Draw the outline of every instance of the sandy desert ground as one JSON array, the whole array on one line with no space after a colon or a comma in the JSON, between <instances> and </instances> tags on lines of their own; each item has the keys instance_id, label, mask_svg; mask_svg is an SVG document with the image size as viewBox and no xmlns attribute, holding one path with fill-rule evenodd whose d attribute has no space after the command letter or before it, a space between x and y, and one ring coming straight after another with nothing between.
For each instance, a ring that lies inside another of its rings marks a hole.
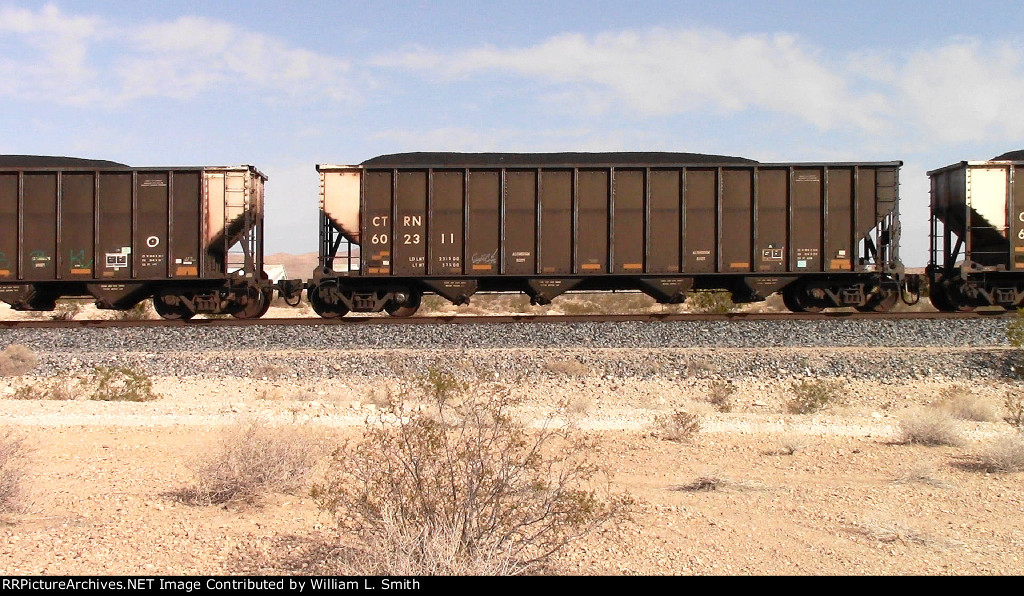
<instances>
[{"instance_id":1,"label":"sandy desert ground","mask_svg":"<svg viewBox=\"0 0 1024 596\"><path fill-rule=\"evenodd\" d=\"M999 415L985 422L957 421L963 445L933 447L904 443L899 423L914 407L935 403L954 380L882 382L846 378L841 392L845 401L814 414L784 414L793 376L774 372L737 382L730 412L720 412L706 403L714 379L694 377L610 378L581 369L562 369L559 376L518 385L524 420L539 419L568 397L580 425L598 444L592 457L611 474L613 489L633 497L632 518L577 541L555 558L553 571L562 574L1017 574L1024 570L1024 473L990 473L977 464L990 440L1014 432L999 417L1002 397L1021 388L1014 381L986 380L967 390L973 399L988 402ZM168 574L333 573L329 548L352 538L339 534L305 491L269 495L261 506L199 506L182 503L180 491L194 485L193 468L202 457L216 452L225 429L253 420L310 430L325 447L359 434L377 393L392 380L343 375L325 379L227 377L211 374L155 380L159 400L143 403L28 400L0 399L5 425L24 438L28 447L23 508L0 517L0 568L7 574ZM682 406L701 415L701 430L687 442L667 441L654 431L657 417ZM35 381L32 377L0 377L0 391Z\"/></svg>"}]
</instances>

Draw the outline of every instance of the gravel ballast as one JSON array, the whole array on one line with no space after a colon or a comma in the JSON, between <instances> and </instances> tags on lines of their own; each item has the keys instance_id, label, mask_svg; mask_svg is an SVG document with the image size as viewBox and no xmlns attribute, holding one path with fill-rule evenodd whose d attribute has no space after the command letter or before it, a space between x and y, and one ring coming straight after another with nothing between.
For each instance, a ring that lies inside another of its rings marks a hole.
<instances>
[{"instance_id":1,"label":"gravel ballast","mask_svg":"<svg viewBox=\"0 0 1024 596\"><path fill-rule=\"evenodd\" d=\"M674 348L835 347L950 347L1007 346L1005 318L957 320L746 321L715 321L461 324L455 325L362 325L207 327L154 327L82 329L25 329L0 331L0 346L19 342L40 351L104 351L121 350L158 352L225 350L420 349L437 350L499 348Z\"/></svg>"},{"instance_id":2,"label":"gravel ballast","mask_svg":"<svg viewBox=\"0 0 1024 596\"><path fill-rule=\"evenodd\" d=\"M77 329L27 329L0 331L0 347L15 343L26 345L42 357L37 375L78 373L97 365L125 364L144 367L150 374L164 376L230 375L247 378L268 365L280 366L289 377L318 378L343 374L370 377L415 375L432 367L460 370L505 379L566 374L566 363L596 375L623 378L679 377L744 378L801 376L852 377L875 379L947 377L954 378L995 378L1015 375L1016 351L1007 344L1005 319L901 320L701 322L643 322L423 325L192 327L157 327Z\"/></svg>"}]
</instances>

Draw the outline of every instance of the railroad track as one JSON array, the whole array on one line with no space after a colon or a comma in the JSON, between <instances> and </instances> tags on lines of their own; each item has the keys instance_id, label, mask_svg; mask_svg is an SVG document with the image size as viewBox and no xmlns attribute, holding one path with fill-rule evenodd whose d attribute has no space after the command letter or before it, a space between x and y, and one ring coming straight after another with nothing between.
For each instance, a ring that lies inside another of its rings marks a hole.
<instances>
[{"instance_id":1,"label":"railroad track","mask_svg":"<svg viewBox=\"0 0 1024 596\"><path fill-rule=\"evenodd\" d=\"M911 312L865 313L854 311L841 311L814 313L736 313L714 314L697 313L685 314L607 314L585 315L442 315L401 318L382 316L349 316L332 319L316 317L237 319L232 317L183 320L14 320L0 321L0 329L41 328L164 327L297 326L356 325L414 325L548 323L625 322L739 321L906 320L967 319L1013 317L1015 312L1000 310L980 311L972 312Z\"/></svg>"}]
</instances>

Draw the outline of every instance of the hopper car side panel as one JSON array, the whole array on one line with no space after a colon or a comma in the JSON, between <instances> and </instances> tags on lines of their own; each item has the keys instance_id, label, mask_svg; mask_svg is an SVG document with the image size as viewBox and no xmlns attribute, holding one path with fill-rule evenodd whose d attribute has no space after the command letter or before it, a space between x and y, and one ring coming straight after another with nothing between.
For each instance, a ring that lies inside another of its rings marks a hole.
<instances>
[{"instance_id":1,"label":"hopper car side panel","mask_svg":"<svg viewBox=\"0 0 1024 596\"><path fill-rule=\"evenodd\" d=\"M569 289L640 289L665 302L681 300L688 289L730 289L738 300L760 299L800 278L807 281L799 290L815 294L801 306L834 305L864 306L884 290L887 301L903 268L898 259L898 162L837 164L765 164L599 165L595 164L424 166L317 166L326 189L337 176L358 177L358 191L323 198L322 229L326 237L314 286L340 309L377 310L410 294L432 291L460 303L477 290L525 291L541 304ZM343 272L334 270L344 226L333 215L359 203L359 266Z\"/></svg>"},{"instance_id":2,"label":"hopper car side panel","mask_svg":"<svg viewBox=\"0 0 1024 596\"><path fill-rule=\"evenodd\" d=\"M0 297L18 309L49 310L61 296L92 296L104 308L128 308L151 295L160 295L177 307L183 300L182 317L198 311L219 312L253 302L253 292L246 290L240 298L231 286L260 284L262 269L262 174L248 166L239 168L154 168L8 167L0 169L0 289ZM243 181L243 192L212 194L209 183L234 178ZM231 257L240 246L244 255L240 260ZM219 218L210 215L219 210Z\"/></svg>"},{"instance_id":3,"label":"hopper car side panel","mask_svg":"<svg viewBox=\"0 0 1024 596\"><path fill-rule=\"evenodd\" d=\"M989 161L962 162L929 172L931 187L931 245L928 274L932 286L931 301L940 310L972 310L979 307L994 306L1016 309L1024 305L1024 187L1016 178L1023 161L993 160Z\"/></svg>"}]
</instances>

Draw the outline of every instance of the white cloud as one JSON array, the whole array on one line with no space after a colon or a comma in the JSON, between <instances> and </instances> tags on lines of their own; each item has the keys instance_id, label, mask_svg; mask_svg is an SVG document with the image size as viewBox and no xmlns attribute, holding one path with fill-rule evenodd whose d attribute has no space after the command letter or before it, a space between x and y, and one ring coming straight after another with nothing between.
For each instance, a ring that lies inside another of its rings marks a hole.
<instances>
[{"instance_id":1,"label":"white cloud","mask_svg":"<svg viewBox=\"0 0 1024 596\"><path fill-rule=\"evenodd\" d=\"M974 40L957 40L939 47L913 53L897 71L893 93L899 100L900 111L912 117L916 134L941 144L974 141L1019 141L1024 134L1024 120L1021 116L1021 108L1024 104L1024 45L1005 41L985 43Z\"/></svg>"},{"instance_id":2,"label":"white cloud","mask_svg":"<svg viewBox=\"0 0 1024 596\"><path fill-rule=\"evenodd\" d=\"M556 36L532 47L505 49L489 47L467 50L446 55L417 50L378 59L377 64L429 70L454 78L465 77L481 71L503 71L556 84L575 85L589 95L587 105L597 105L592 92L599 89L626 108L651 116L699 111L732 113L743 110L763 110L795 116L823 130L845 127L878 130L884 117L885 99L876 93L855 93L839 67L826 64L815 52L803 46L796 37L781 34L734 36L719 31L657 29L601 34L591 37L573 33Z\"/></svg>"},{"instance_id":3,"label":"white cloud","mask_svg":"<svg viewBox=\"0 0 1024 596\"><path fill-rule=\"evenodd\" d=\"M422 151L491 152L580 152L623 151L643 147L650 150L681 151L679 138L669 138L643 130L597 129L589 127L544 129L493 128L441 127L421 130L393 129L380 130L368 136L367 140L389 152ZM359 158L359 162L371 156L367 155Z\"/></svg>"},{"instance_id":4,"label":"white cloud","mask_svg":"<svg viewBox=\"0 0 1024 596\"><path fill-rule=\"evenodd\" d=\"M31 34L53 35L61 38L76 39L82 39L95 36L101 20L93 17L69 16L61 12L59 8L53 5L46 5L37 12L15 7L8 7L0 8L0 33Z\"/></svg>"},{"instance_id":5,"label":"white cloud","mask_svg":"<svg viewBox=\"0 0 1024 596\"><path fill-rule=\"evenodd\" d=\"M443 127L424 130L407 130L385 129L371 134L369 140L380 142L382 146L393 148L390 152L421 151L426 147L431 151L511 151L508 144L517 134L512 130L475 130L459 127ZM359 161L366 159L372 156L364 156Z\"/></svg>"},{"instance_id":6,"label":"white cloud","mask_svg":"<svg viewBox=\"0 0 1024 596\"><path fill-rule=\"evenodd\" d=\"M0 76L4 83L0 88L0 94L34 100L74 101L78 93L68 93L69 89L84 89L96 75L96 70L88 61L88 53L91 45L101 37L101 19L66 15L54 6L48 5L35 12L21 8L7 7L0 9Z\"/></svg>"},{"instance_id":7,"label":"white cloud","mask_svg":"<svg viewBox=\"0 0 1024 596\"><path fill-rule=\"evenodd\" d=\"M782 115L831 135L838 131L856 132L876 144L880 142L905 149L922 150L935 143L1019 140L1024 134L1024 120L1018 116L1024 100L1024 45L1018 41L953 39L910 51L868 49L831 57L787 34L735 35L713 30L654 29L587 35L572 33L555 36L532 46L513 48L480 47L444 53L418 48L376 59L375 64L457 81L488 73L521 77L546 84L542 100L582 115L614 111L653 117L700 113L734 115L742 111Z\"/></svg>"},{"instance_id":8,"label":"white cloud","mask_svg":"<svg viewBox=\"0 0 1024 596\"><path fill-rule=\"evenodd\" d=\"M122 84L121 95L125 99L153 96L188 98L208 91L256 87L292 96L312 95L318 98L341 99L349 95L346 80L350 65L345 61L291 46L270 36L248 31L228 23L200 17L184 17L172 22L148 24L133 31L129 39L133 52L118 63L117 71Z\"/></svg>"},{"instance_id":9,"label":"white cloud","mask_svg":"<svg viewBox=\"0 0 1024 596\"><path fill-rule=\"evenodd\" d=\"M0 48L5 50L0 61L0 77L8 83L0 89L0 95L31 101L40 100L63 104L115 106L143 98L189 99L204 94L259 94L248 96L271 100L277 97L305 99L342 99L352 96L347 78L351 67L345 60L295 47L281 40L228 23L201 17L184 17L168 22L152 22L134 25L85 16L67 15L51 4L36 11L17 8L0 9Z\"/></svg>"}]
</instances>

